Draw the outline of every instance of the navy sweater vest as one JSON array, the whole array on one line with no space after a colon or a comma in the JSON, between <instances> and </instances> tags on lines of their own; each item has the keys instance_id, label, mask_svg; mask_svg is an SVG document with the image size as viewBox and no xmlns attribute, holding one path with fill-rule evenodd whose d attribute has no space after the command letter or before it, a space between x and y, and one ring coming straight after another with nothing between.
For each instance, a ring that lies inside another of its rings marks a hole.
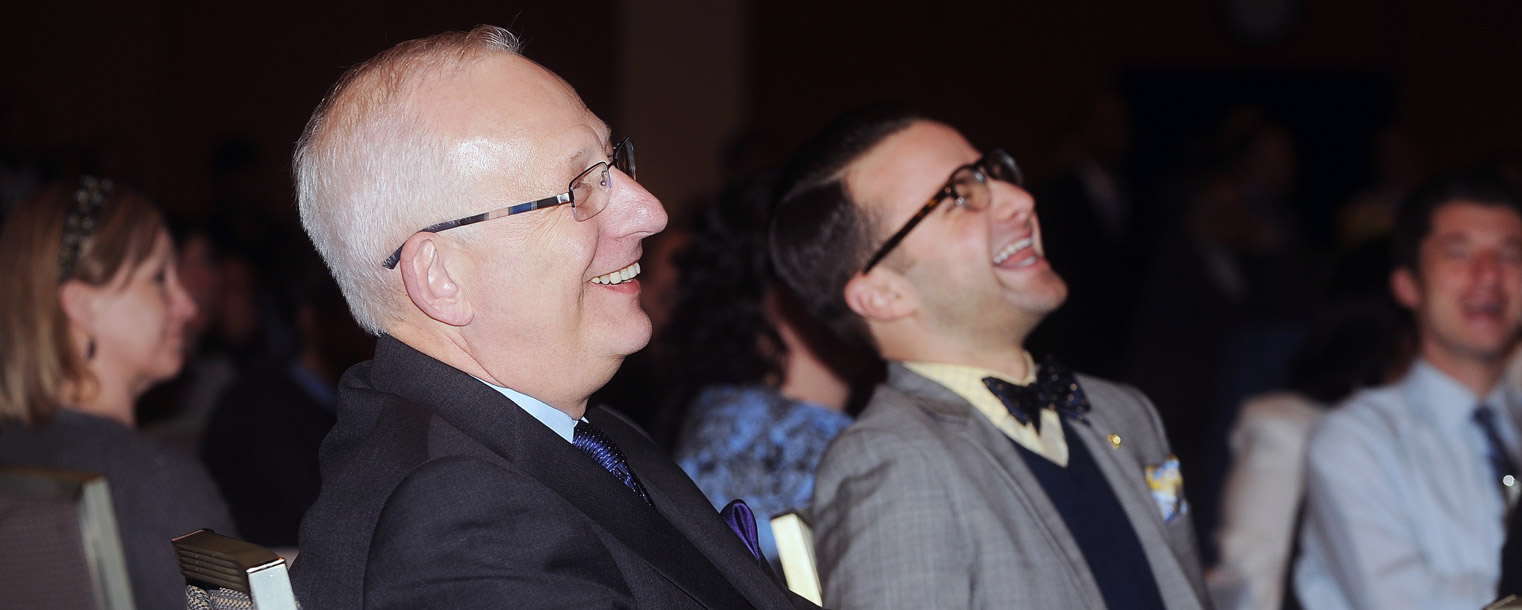
<instances>
[{"instance_id":1,"label":"navy sweater vest","mask_svg":"<svg viewBox=\"0 0 1522 610\"><path fill-rule=\"evenodd\" d=\"M1148 610L1164 608L1149 562L1126 513L1083 442L1064 418L1062 425L1068 442L1069 460L1065 468L1015 443L1017 449L1062 517L1095 578L1106 605L1110 610L1129 609Z\"/></svg>"}]
</instances>

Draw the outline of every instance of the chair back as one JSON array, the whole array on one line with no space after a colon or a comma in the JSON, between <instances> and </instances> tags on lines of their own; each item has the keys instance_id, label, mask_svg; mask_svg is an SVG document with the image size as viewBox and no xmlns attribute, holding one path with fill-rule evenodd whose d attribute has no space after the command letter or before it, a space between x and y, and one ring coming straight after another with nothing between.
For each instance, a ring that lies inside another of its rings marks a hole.
<instances>
[{"instance_id":1,"label":"chair back","mask_svg":"<svg viewBox=\"0 0 1522 610\"><path fill-rule=\"evenodd\" d=\"M92 610L134 610L134 601L107 481L100 475L62 470L0 466L0 593L0 610L45 608Z\"/></svg>"},{"instance_id":2,"label":"chair back","mask_svg":"<svg viewBox=\"0 0 1522 610\"><path fill-rule=\"evenodd\" d=\"M265 610L298 610L299 606L295 600L284 559L264 547L216 533L207 528L172 539L182 573L187 579L187 608L219 610L242 609Z\"/></svg>"},{"instance_id":3,"label":"chair back","mask_svg":"<svg viewBox=\"0 0 1522 610\"><path fill-rule=\"evenodd\" d=\"M1522 609L1522 598L1516 595L1509 595L1486 606L1483 610L1517 610Z\"/></svg>"},{"instance_id":4,"label":"chair back","mask_svg":"<svg viewBox=\"0 0 1522 610\"><path fill-rule=\"evenodd\" d=\"M822 606L822 593L814 547L813 533L805 512L794 510L773 517L770 521L785 581L790 590L813 603Z\"/></svg>"}]
</instances>

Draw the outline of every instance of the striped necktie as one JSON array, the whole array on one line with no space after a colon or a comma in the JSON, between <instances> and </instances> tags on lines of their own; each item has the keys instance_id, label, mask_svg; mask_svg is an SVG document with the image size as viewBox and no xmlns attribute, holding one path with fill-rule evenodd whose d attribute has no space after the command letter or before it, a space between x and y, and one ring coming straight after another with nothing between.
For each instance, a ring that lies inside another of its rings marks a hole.
<instances>
[{"instance_id":1,"label":"striped necktie","mask_svg":"<svg viewBox=\"0 0 1522 610\"><path fill-rule=\"evenodd\" d=\"M653 505L645 489L630 468L624 455L613 442L599 429L588 421L582 420L577 423L574 430L574 445L621 481L627 487L642 498L645 502Z\"/></svg>"},{"instance_id":2,"label":"striped necktie","mask_svg":"<svg viewBox=\"0 0 1522 610\"><path fill-rule=\"evenodd\" d=\"M1519 473L1515 464L1511 459L1501 438L1496 421L1496 414L1493 408L1485 404L1481 404L1476 407L1472 417L1485 438L1487 447L1486 454L1495 476L1494 480L1502 495L1503 501L1509 502L1510 496L1507 489L1517 484L1516 477Z\"/></svg>"}]
</instances>

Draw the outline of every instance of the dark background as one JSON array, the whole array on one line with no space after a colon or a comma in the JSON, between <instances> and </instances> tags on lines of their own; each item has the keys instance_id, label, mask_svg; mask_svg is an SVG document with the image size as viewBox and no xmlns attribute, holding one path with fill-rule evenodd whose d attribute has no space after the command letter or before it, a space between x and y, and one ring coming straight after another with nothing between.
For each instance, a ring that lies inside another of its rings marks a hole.
<instances>
[{"instance_id":1,"label":"dark background","mask_svg":"<svg viewBox=\"0 0 1522 610\"><path fill-rule=\"evenodd\" d=\"M294 223L288 155L312 109L344 69L402 40L483 23L507 26L526 39L525 54L566 78L616 133L638 140L640 179L679 219L709 197L734 170L777 163L822 123L846 108L886 98L908 101L960 128L977 146L1001 145L1015 155L1033 183L1056 177L1068 167L1055 150L1079 103L1099 96L1119 97L1129 111L1131 137L1125 176L1139 212L1157 219L1131 267L1156 279L1194 271L1169 269L1159 247L1186 207L1174 185L1203 174L1213 163L1211 142L1231 112L1252 106L1293 140L1298 183L1287 201L1302 239L1292 254L1314 266L1335 249L1334 211L1373 179L1374 136L1390 126L1402 127L1435 172L1481 163L1522 144L1522 1L1435 2L1410 0L1224 0L1019 2L898 0L863 2L708 0L521 2L206 3L177 0L114 3L68 1L11 4L0 18L0 212L41 182L85 172L109 175L149 193L184 224L204 222L217 206L256 206L227 217L267 217ZM1113 361L1173 362L1159 354L1180 353L1177 367L1096 369L1142 387L1158 401L1191 481L1190 493L1207 532L1224 452L1224 432L1242 395L1279 386L1286 353L1311 314L1308 306L1279 308L1271 318L1251 319L1255 302L1237 303L1244 316L1200 326L1189 306L1212 306L1154 279L1150 308L1137 306L1139 322L1180 317L1186 327L1114 338ZM1194 346L1202 337L1235 351L1231 362ZM1206 373L1188 362L1191 355L1204 364L1237 368Z\"/></svg>"},{"instance_id":2,"label":"dark background","mask_svg":"<svg viewBox=\"0 0 1522 610\"><path fill-rule=\"evenodd\" d=\"M1471 163L1520 140L1522 3L1506 0L1441 3L1412 1L1180 0L1154 3L1090 0L1056 3L941 2L906 0L824 3L811 1L479 2L211 3L180 1L106 3L68 1L12 4L0 23L0 152L9 165L35 164L51 175L83 170L108 172L149 192L173 209L194 210L212 197L207 170L212 146L232 138L250 142L262 161L260 183L272 205L289 206L288 154L311 109L344 68L408 38L485 23L509 26L527 39L526 54L565 77L616 130L640 138L643 180L671 206L680 207L719 184L722 169L701 160L719 158L726 139L742 131L753 134L758 159L782 155L812 130L845 107L885 97L910 100L951 121L980 144L1001 143L1037 178L1052 170L1041 153L1075 102L1097 90L1118 90L1131 106L1137 159L1163 173L1193 137L1208 130L1229 107L1245 102L1258 104L1299 140L1306 201L1335 201L1367 178L1369 135L1392 119L1414 130L1442 167ZM1284 25L1259 35L1228 18L1236 6L1283 7ZM705 134L708 150L693 150L692 132Z\"/></svg>"}]
</instances>

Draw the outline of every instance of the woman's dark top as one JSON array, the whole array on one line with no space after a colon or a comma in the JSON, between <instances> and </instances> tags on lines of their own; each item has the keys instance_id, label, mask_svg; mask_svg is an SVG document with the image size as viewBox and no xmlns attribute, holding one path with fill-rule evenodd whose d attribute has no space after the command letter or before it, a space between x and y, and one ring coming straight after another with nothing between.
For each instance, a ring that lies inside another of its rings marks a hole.
<instances>
[{"instance_id":1,"label":"woman's dark top","mask_svg":"<svg viewBox=\"0 0 1522 610\"><path fill-rule=\"evenodd\" d=\"M72 470L105 475L108 483L137 610L179 609L185 607L184 579L180 574L170 539L203 527L229 535L236 535L228 512L207 472L193 459L153 443L116 421L61 407L49 421L33 428L9 421L0 428L0 464Z\"/></svg>"}]
</instances>

